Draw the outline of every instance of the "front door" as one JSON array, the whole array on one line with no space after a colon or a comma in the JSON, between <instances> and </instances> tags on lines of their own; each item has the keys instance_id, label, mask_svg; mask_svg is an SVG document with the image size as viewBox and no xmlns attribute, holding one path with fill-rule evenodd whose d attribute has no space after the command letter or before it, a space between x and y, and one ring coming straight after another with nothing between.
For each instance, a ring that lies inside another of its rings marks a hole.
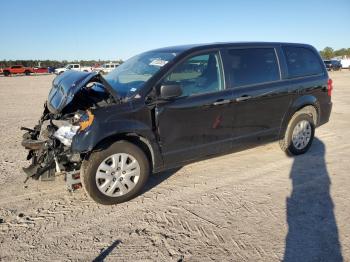
<instances>
[{"instance_id":1,"label":"front door","mask_svg":"<svg viewBox=\"0 0 350 262\"><path fill-rule=\"evenodd\" d=\"M221 59L219 52L212 52L204 53L190 57L184 62L175 67L165 79L162 84L180 84L183 93L182 96L170 101L159 103L156 108L156 121L160 142L165 164L169 165L194 159L230 149L231 148L232 128L232 114L230 114L230 109L232 98L232 91L225 88Z\"/></svg>"}]
</instances>

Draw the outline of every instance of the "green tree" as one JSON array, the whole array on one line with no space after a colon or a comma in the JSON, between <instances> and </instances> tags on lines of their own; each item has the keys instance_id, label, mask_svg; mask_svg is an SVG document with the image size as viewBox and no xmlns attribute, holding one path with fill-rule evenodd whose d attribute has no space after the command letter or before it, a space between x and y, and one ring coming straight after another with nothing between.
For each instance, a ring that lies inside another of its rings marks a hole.
<instances>
[{"instance_id":1,"label":"green tree","mask_svg":"<svg viewBox=\"0 0 350 262\"><path fill-rule=\"evenodd\" d=\"M334 56L342 56L347 55L347 49L346 48L342 48L334 51Z\"/></svg>"},{"instance_id":2,"label":"green tree","mask_svg":"<svg viewBox=\"0 0 350 262\"><path fill-rule=\"evenodd\" d=\"M334 57L334 52L333 48L329 47L325 47L321 52L320 50L320 55L321 55L323 59L332 59L330 58Z\"/></svg>"}]
</instances>

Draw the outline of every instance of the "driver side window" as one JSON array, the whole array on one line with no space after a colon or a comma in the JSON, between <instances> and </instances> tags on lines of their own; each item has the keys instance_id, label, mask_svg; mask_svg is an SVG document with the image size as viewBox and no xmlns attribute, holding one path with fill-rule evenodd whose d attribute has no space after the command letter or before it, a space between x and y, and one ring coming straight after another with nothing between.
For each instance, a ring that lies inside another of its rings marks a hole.
<instances>
[{"instance_id":1,"label":"driver side window","mask_svg":"<svg viewBox=\"0 0 350 262\"><path fill-rule=\"evenodd\" d=\"M166 78L164 84L177 84L181 86L182 90L182 96L188 96L207 93L215 92L224 89L222 69L218 52L210 52L212 53L203 54L191 57L177 66Z\"/></svg>"}]
</instances>

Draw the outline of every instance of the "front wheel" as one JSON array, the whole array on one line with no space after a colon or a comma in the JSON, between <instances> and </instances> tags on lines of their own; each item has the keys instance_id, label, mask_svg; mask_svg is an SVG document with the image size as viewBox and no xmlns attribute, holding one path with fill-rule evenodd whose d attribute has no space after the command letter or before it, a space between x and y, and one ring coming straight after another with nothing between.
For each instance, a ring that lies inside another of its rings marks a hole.
<instances>
[{"instance_id":1,"label":"front wheel","mask_svg":"<svg viewBox=\"0 0 350 262\"><path fill-rule=\"evenodd\" d=\"M289 123L283 139L280 140L280 145L282 150L286 152L289 155L298 155L303 154L308 151L312 144L313 138L314 138L315 126L313 118L308 114L300 112L297 112L292 118Z\"/></svg>"},{"instance_id":2,"label":"front wheel","mask_svg":"<svg viewBox=\"0 0 350 262\"><path fill-rule=\"evenodd\" d=\"M126 141L119 141L112 144L106 148L92 153L88 159L83 161L83 164L81 169L83 186L88 195L95 201L101 204L110 205L127 201L138 195L144 186L148 178L150 170L148 159L143 151L135 145Z\"/></svg>"},{"instance_id":3,"label":"front wheel","mask_svg":"<svg viewBox=\"0 0 350 262\"><path fill-rule=\"evenodd\" d=\"M30 75L30 71L25 71L25 75L29 76Z\"/></svg>"}]
</instances>

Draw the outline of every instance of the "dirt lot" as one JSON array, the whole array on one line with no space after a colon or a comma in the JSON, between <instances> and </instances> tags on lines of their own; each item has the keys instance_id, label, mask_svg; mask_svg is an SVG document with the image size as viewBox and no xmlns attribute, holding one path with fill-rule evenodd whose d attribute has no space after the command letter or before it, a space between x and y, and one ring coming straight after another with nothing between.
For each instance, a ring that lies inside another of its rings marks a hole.
<instances>
[{"instance_id":1,"label":"dirt lot","mask_svg":"<svg viewBox=\"0 0 350 262\"><path fill-rule=\"evenodd\" d=\"M32 76L0 77L0 261L50 260L69 261L103 259L114 261L204 261L212 260L223 261L329 261L350 261L350 112L350 71L332 73L335 88L333 98L334 106L330 122L315 131L317 138L308 154L294 158L285 157L277 143L189 165L177 171L163 173L151 178L145 193L130 202L114 206L100 206L90 200L81 189L73 194L66 191L62 180L44 183L30 180L23 185L24 177L20 167L27 165L25 150L20 146L21 136L20 126L32 127L41 115L42 105L47 96L53 76Z\"/></svg>"}]
</instances>

